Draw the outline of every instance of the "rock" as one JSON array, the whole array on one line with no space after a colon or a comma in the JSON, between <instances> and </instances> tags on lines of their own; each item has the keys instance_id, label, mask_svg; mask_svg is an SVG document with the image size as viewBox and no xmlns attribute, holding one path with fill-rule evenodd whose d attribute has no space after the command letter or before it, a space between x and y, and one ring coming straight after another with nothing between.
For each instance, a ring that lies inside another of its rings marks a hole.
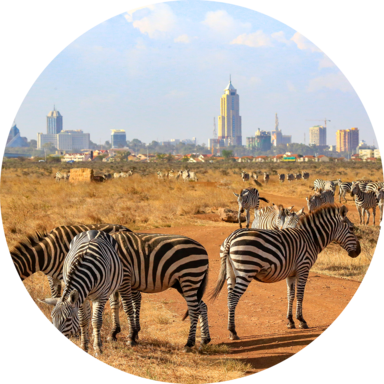
<instances>
[{"instance_id":1,"label":"rock","mask_svg":"<svg viewBox=\"0 0 384 384\"><path fill-rule=\"evenodd\" d=\"M233 223L237 223L238 221L238 211L234 211L228 208L219 208L217 212L220 217L221 220L227 222ZM241 222L245 222L246 220L244 216L241 216Z\"/></svg>"}]
</instances>

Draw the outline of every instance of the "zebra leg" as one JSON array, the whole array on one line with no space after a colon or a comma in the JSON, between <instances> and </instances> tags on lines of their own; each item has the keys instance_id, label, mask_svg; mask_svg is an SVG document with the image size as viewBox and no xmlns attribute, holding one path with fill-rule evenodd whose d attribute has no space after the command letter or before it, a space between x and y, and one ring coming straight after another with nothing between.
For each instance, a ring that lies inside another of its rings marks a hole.
<instances>
[{"instance_id":1,"label":"zebra leg","mask_svg":"<svg viewBox=\"0 0 384 384\"><path fill-rule=\"evenodd\" d=\"M246 228L249 228L250 220L250 209L246 210Z\"/></svg>"},{"instance_id":2,"label":"zebra leg","mask_svg":"<svg viewBox=\"0 0 384 384\"><path fill-rule=\"evenodd\" d=\"M293 319L292 308L293 310L293 303L295 296L295 286L296 276L292 276L294 277L287 277L286 279L287 287L288 307L287 317L288 321L287 326L290 330L296 328Z\"/></svg>"},{"instance_id":3,"label":"zebra leg","mask_svg":"<svg viewBox=\"0 0 384 384\"><path fill-rule=\"evenodd\" d=\"M365 224L368 225L369 223L370 214L369 209L363 209L363 218L365 218L365 211L367 215L367 220Z\"/></svg>"},{"instance_id":4,"label":"zebra leg","mask_svg":"<svg viewBox=\"0 0 384 384\"><path fill-rule=\"evenodd\" d=\"M139 333L141 329L140 322L140 313L142 296L140 291L132 291L132 297L134 312L134 320L135 324L136 336L135 340L137 341L139 338L138 333Z\"/></svg>"},{"instance_id":5,"label":"zebra leg","mask_svg":"<svg viewBox=\"0 0 384 384\"><path fill-rule=\"evenodd\" d=\"M91 310L90 305L88 300L85 300L83 304L80 306L78 314L79 314L79 321L81 337L81 347L84 351L88 352L89 338L88 330L89 328L89 321L91 317Z\"/></svg>"},{"instance_id":6,"label":"zebra leg","mask_svg":"<svg viewBox=\"0 0 384 384\"><path fill-rule=\"evenodd\" d=\"M186 345L184 347L184 352L190 352L192 347L195 345L196 333L197 322L200 314L200 305L197 301L197 289L192 291L190 294L187 290L185 286L183 290L183 295L187 303L188 308L188 312L190 319L190 328L188 337Z\"/></svg>"},{"instance_id":7,"label":"zebra leg","mask_svg":"<svg viewBox=\"0 0 384 384\"><path fill-rule=\"evenodd\" d=\"M208 344L211 340L209 330L208 318L207 309L207 305L201 300L199 305L200 309L200 315L199 315L201 334L201 345L203 345Z\"/></svg>"},{"instance_id":8,"label":"zebra leg","mask_svg":"<svg viewBox=\"0 0 384 384\"><path fill-rule=\"evenodd\" d=\"M96 356L102 353L101 347L102 347L101 337L100 332L102 325L102 317L105 305L108 299L108 297L99 297L97 301L93 302L92 324L93 330L93 345L95 353Z\"/></svg>"},{"instance_id":9,"label":"zebra leg","mask_svg":"<svg viewBox=\"0 0 384 384\"><path fill-rule=\"evenodd\" d=\"M118 291L115 291L109 298L110 306L112 314L112 330L108 340L117 341L116 335L121 332L121 329L119 317L119 310L120 304L119 299L119 295Z\"/></svg>"},{"instance_id":10,"label":"zebra leg","mask_svg":"<svg viewBox=\"0 0 384 384\"><path fill-rule=\"evenodd\" d=\"M376 211L376 207L374 207L372 208L373 214L373 224L375 227L375 221Z\"/></svg>"},{"instance_id":11,"label":"zebra leg","mask_svg":"<svg viewBox=\"0 0 384 384\"><path fill-rule=\"evenodd\" d=\"M239 207L238 216L238 221L240 228L242 228L241 219L241 210Z\"/></svg>"},{"instance_id":12,"label":"zebra leg","mask_svg":"<svg viewBox=\"0 0 384 384\"><path fill-rule=\"evenodd\" d=\"M62 289L61 284L61 280L54 278L50 276L47 276L52 298L60 298L61 296L61 291Z\"/></svg>"},{"instance_id":13,"label":"zebra leg","mask_svg":"<svg viewBox=\"0 0 384 384\"><path fill-rule=\"evenodd\" d=\"M362 219L362 209L359 205L357 208L359 215L359 221L360 225L362 225L364 217Z\"/></svg>"},{"instance_id":14,"label":"zebra leg","mask_svg":"<svg viewBox=\"0 0 384 384\"><path fill-rule=\"evenodd\" d=\"M128 318L130 328L128 338L127 345L132 346L137 345L136 338L137 334L135 324L133 304L131 286L130 287L130 280L129 283L125 288L120 287L119 291L122 301L123 305L123 309L126 314Z\"/></svg>"},{"instance_id":15,"label":"zebra leg","mask_svg":"<svg viewBox=\"0 0 384 384\"><path fill-rule=\"evenodd\" d=\"M304 296L305 287L307 280L309 271L302 271L298 277L297 286L297 302L296 315L296 319L300 321L299 328L306 329L308 329L308 326L306 322L303 317L302 311L302 307Z\"/></svg>"}]
</instances>

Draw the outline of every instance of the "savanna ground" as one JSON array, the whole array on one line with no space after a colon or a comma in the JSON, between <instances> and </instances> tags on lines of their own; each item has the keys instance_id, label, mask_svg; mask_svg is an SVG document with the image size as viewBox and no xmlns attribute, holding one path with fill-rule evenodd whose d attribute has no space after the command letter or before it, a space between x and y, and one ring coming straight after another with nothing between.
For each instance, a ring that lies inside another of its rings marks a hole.
<instances>
[{"instance_id":1,"label":"savanna ground","mask_svg":"<svg viewBox=\"0 0 384 384\"><path fill-rule=\"evenodd\" d=\"M382 180L381 164L265 164L188 164L188 168L197 172L199 182L187 182L171 180L159 180L155 174L157 170L178 170L186 165L174 164L85 164L96 171L117 172L134 168L134 174L131 178L111 180L105 183L75 184L64 182L56 183L53 178L56 171L71 169L69 165L36 164L27 161L11 160L3 164L1 183L1 205L4 228L9 247L15 246L26 234L36 231L49 231L59 225L102 223L118 223L138 232L183 234L198 241L208 250L210 265L209 292L215 284L219 269L219 247L223 240L239 226L220 221L216 212L221 206L237 210L237 204L233 192L255 184L241 181L240 169L269 172L272 176L269 184L258 187L260 195L275 203L307 209L305 198L312 192L309 188L315 178L351 180L362 179ZM361 242L362 254L353 260L337 244L330 244L320 255L311 272L304 302L304 314L310 328L306 330L286 330L286 283L267 284L252 283L240 301L236 312L237 328L241 341L228 341L226 294L225 288L216 302L208 303L210 329L212 341L200 354L197 350L187 354L181 352L188 335L189 321L180 322L186 307L184 299L174 290L143 296L142 328L139 347L129 348L124 344L129 326L121 309L122 331L115 344L106 340L111 328L109 306L105 310L102 334L104 345L104 352L100 360L121 370L150 379L179 383L204 383L230 380L268 368L295 354L319 336L339 315L355 293L368 268L374 252L379 233L379 214L375 226L357 226L356 232ZM50 296L48 282L43 274L37 273L23 283L34 301L49 319L51 309L36 300ZM310 171L310 180L279 184L276 173L298 172L302 170ZM351 197L347 197L348 217L358 225L357 211Z\"/></svg>"}]
</instances>

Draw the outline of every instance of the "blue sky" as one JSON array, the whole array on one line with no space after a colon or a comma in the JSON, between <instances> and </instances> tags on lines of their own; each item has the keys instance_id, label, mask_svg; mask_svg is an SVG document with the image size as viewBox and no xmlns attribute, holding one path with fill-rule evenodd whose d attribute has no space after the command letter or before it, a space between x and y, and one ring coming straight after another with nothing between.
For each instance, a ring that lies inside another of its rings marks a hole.
<instances>
[{"instance_id":1,"label":"blue sky","mask_svg":"<svg viewBox=\"0 0 384 384\"><path fill-rule=\"evenodd\" d=\"M258 129L273 130L275 112L279 114L280 126L284 134L291 134L294 142L303 142L305 133L308 144L308 127L323 123L317 119L328 118L328 144L335 144L335 130L356 127L360 128L360 138L372 144L375 138L371 124L363 106L347 79L324 53L299 33L267 16L241 7L219 3L194 1L164 3L128 12L105 21L81 36L61 52L41 74L26 97L15 119L23 135L35 140L38 132L46 132L45 117L55 104L63 116L64 129L82 129L91 134L91 140L98 143L110 139L110 129L126 129L128 141L134 138L146 141L197 137L199 143L205 143L212 136L213 118L219 115L219 101L230 75L240 97L240 113L242 117L243 142Z\"/></svg>"}]
</instances>

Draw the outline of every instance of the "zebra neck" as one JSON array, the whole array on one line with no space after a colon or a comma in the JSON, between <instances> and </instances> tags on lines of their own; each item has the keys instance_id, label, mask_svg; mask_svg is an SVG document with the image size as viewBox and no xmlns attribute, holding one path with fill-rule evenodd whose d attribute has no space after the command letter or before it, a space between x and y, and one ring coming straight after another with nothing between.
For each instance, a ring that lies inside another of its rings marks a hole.
<instances>
[{"instance_id":1,"label":"zebra neck","mask_svg":"<svg viewBox=\"0 0 384 384\"><path fill-rule=\"evenodd\" d=\"M315 221L313 217L303 224L302 227L310 238L312 239L312 243L316 250L317 254L318 254L331 243L334 239L335 228L333 227L329 230L329 226L326 227L322 221L317 218Z\"/></svg>"}]
</instances>

